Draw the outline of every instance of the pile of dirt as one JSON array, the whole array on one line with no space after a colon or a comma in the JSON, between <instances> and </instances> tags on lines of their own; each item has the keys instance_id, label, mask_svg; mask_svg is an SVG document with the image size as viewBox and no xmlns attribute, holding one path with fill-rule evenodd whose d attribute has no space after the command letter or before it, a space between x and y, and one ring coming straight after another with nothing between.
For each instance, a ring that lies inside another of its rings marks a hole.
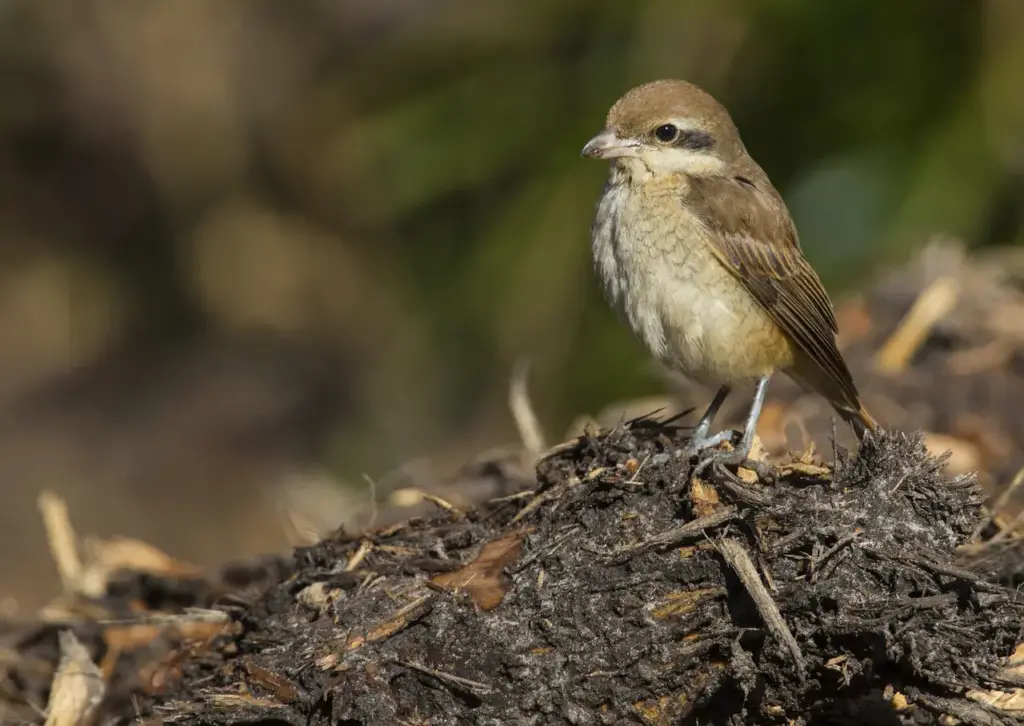
<instances>
[{"instance_id":1,"label":"pile of dirt","mask_svg":"<svg viewBox=\"0 0 1024 726\"><path fill-rule=\"evenodd\" d=\"M281 561L236 568L213 584L190 575L124 573L111 577L103 592L65 607L65 621L12 631L4 644L8 717L37 720L31 709L70 703L92 721L194 724L286 723L391 726L398 724L649 724L936 723L943 713L970 724L1024 724L1023 712L1006 709L1021 678L1008 660L1022 638L1024 601L989 573L957 567L955 556L979 523L982 493L971 477L947 475L919 437L887 433L868 439L855 457L839 451L834 469L807 457L779 465L757 462L736 470L712 466L699 473L679 453L682 434L671 427L644 419L606 433L572 440L541 458L536 486L467 511L435 498L436 514L360 535L336 534ZM64 673L50 693L61 652Z\"/></svg>"}]
</instances>

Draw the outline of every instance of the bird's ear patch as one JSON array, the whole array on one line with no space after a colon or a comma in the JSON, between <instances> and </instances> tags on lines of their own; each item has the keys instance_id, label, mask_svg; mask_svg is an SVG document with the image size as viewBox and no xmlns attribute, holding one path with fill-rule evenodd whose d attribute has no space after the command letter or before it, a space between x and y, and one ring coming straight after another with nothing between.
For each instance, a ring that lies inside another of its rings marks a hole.
<instances>
[{"instance_id":1,"label":"bird's ear patch","mask_svg":"<svg viewBox=\"0 0 1024 726\"><path fill-rule=\"evenodd\" d=\"M694 151L708 150L714 147L715 141L712 135L707 131L696 129L682 129L677 140L674 145L679 148L683 148Z\"/></svg>"}]
</instances>

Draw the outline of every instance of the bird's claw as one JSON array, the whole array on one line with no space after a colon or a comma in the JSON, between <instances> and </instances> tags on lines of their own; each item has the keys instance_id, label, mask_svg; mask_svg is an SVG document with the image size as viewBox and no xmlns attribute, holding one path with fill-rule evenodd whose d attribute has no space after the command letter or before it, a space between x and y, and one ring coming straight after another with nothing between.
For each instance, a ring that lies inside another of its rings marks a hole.
<instances>
[{"instance_id":1,"label":"bird's claw","mask_svg":"<svg viewBox=\"0 0 1024 726\"><path fill-rule=\"evenodd\" d=\"M696 432L692 435L683 448L679 451L678 455L682 458L690 458L696 455L700 455L709 451L715 450L718 445L726 441L732 443L738 438L742 436L741 432L734 430L725 430L711 436L703 435Z\"/></svg>"},{"instance_id":2,"label":"bird's claw","mask_svg":"<svg viewBox=\"0 0 1024 726\"><path fill-rule=\"evenodd\" d=\"M698 476L702 475L710 466L716 469L731 465L739 466L743 464L747 461L747 452L738 449L726 450L717 449L713 450L705 450L699 458L697 463L694 469L694 473Z\"/></svg>"},{"instance_id":3,"label":"bird's claw","mask_svg":"<svg viewBox=\"0 0 1024 726\"><path fill-rule=\"evenodd\" d=\"M759 482L768 483L775 481L776 477L775 471L764 462L748 458L749 452L740 449L710 451L700 458L693 470L696 476L702 476L709 467L721 476L729 476L735 478L735 476L724 467L731 466L742 467L755 473Z\"/></svg>"}]
</instances>

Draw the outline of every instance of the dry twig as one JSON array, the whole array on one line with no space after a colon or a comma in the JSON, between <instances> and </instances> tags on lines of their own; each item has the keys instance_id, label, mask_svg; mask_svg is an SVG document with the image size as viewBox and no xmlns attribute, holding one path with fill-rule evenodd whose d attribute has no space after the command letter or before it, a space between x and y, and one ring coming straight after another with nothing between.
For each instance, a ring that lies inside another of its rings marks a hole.
<instances>
[{"instance_id":1,"label":"dry twig","mask_svg":"<svg viewBox=\"0 0 1024 726\"><path fill-rule=\"evenodd\" d=\"M800 647L784 620L778 607L763 583L746 549L738 540L730 538L722 538L715 543L719 551L741 581L754 602L767 628L788 650L796 666L801 681L805 680L805 668Z\"/></svg>"}]
</instances>

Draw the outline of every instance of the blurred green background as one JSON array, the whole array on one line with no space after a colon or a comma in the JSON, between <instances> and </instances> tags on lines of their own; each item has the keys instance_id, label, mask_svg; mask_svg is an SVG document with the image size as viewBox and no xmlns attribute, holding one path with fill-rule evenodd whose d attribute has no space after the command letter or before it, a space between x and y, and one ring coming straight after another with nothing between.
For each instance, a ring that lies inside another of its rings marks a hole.
<instances>
[{"instance_id":1,"label":"blurred green background","mask_svg":"<svg viewBox=\"0 0 1024 726\"><path fill-rule=\"evenodd\" d=\"M575 415L665 386L661 376L604 306L591 275L588 227L606 168L578 155L614 100L631 85L663 76L701 83L731 109L749 149L787 198L810 258L834 295L855 287L883 264L900 261L936 232L960 236L972 245L1020 242L1024 178L1024 4L1019 0L840 0L531 0L479 2L471 0L231 0L143 2L136 0L0 0L0 469L11 497L0 530L44 552L32 501L41 486L64 492L84 528L136 534L197 560L279 546L255 516L263 492L287 486L293 473L319 462L328 477L358 483L423 455L462 459L481 447L515 437L506 402L508 379L517 358L529 357L534 405L551 438L558 438ZM13 558L0 573L0 593L12 590L49 572Z\"/></svg>"}]
</instances>

